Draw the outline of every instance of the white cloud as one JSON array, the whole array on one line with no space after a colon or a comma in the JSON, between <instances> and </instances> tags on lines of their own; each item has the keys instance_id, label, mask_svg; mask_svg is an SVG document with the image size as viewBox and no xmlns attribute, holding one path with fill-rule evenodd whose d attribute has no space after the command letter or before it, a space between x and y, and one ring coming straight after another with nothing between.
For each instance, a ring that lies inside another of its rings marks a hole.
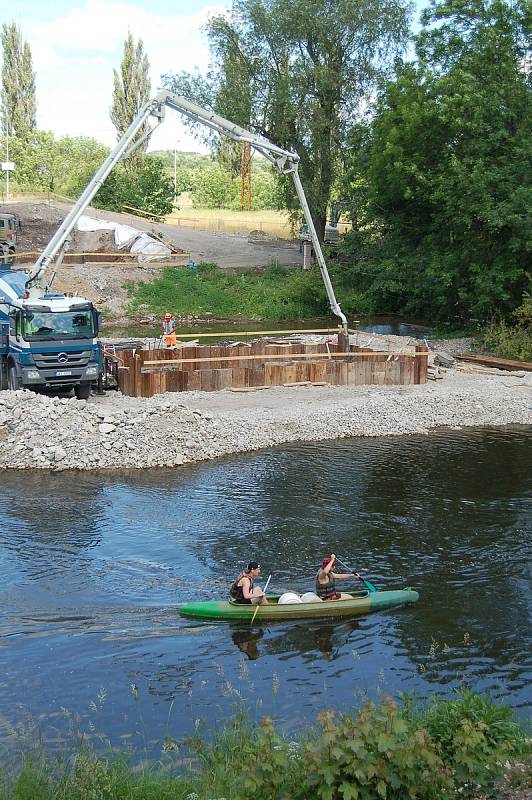
<instances>
[{"instance_id":1,"label":"white cloud","mask_svg":"<svg viewBox=\"0 0 532 800\"><path fill-rule=\"evenodd\" d=\"M153 94L159 86L161 75L167 72L206 70L209 58L206 35L202 29L210 15L227 11L226 4L215 4L198 12L179 16L157 14L124 2L109 0L86 0L85 4L52 21L24 25L23 36L30 43L37 77L38 127L51 130L57 135L90 135L107 144L114 143L116 133L109 118L109 110L112 100L113 68L118 68L122 58L124 41L130 30L135 40L141 37L149 60ZM180 149L200 148L173 118L171 111L150 145L155 149L173 147L176 141Z\"/></svg>"}]
</instances>

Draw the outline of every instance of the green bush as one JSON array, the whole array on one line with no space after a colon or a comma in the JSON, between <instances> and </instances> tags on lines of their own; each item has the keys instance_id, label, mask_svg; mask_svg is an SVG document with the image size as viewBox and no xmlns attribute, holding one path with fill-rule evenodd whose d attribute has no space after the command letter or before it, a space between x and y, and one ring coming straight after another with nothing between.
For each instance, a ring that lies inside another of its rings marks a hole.
<instances>
[{"instance_id":1,"label":"green bush","mask_svg":"<svg viewBox=\"0 0 532 800\"><path fill-rule=\"evenodd\" d=\"M243 714L238 714L231 726L220 730L212 744L208 744L201 738L194 739L193 750L202 758L203 768L200 772L200 782L196 789L201 798L203 790L209 796L209 788L216 787L217 796L240 800L248 800L252 797L274 800L304 800L305 781L300 747L297 742L295 748L285 739L276 733L271 718L265 718L259 727L248 723Z\"/></svg>"},{"instance_id":2,"label":"green bush","mask_svg":"<svg viewBox=\"0 0 532 800\"><path fill-rule=\"evenodd\" d=\"M454 785L462 797L473 796L479 791L491 788L502 778L507 761L523 753L525 746L525 739L521 730L514 720L512 709L494 703L487 697L476 694L467 688L459 692L455 700L435 700L422 711L406 708L405 715L411 724L425 727L433 739L439 743L443 760L452 772Z\"/></svg>"},{"instance_id":3,"label":"green bush","mask_svg":"<svg viewBox=\"0 0 532 800\"><path fill-rule=\"evenodd\" d=\"M512 316L513 324L501 319L492 320L481 332L477 339L477 345L483 350L503 358L532 361L532 296L525 295L524 301L515 311Z\"/></svg>"},{"instance_id":4,"label":"green bush","mask_svg":"<svg viewBox=\"0 0 532 800\"><path fill-rule=\"evenodd\" d=\"M415 797L419 800L440 800L449 796L451 781L434 740L424 728L413 728L402 716L393 702L387 700L379 708L370 702L354 717L344 714L337 723L333 711L321 714L323 732L314 744L308 743L306 756L309 779L315 797L321 800L381 800L385 798Z\"/></svg>"}]
</instances>

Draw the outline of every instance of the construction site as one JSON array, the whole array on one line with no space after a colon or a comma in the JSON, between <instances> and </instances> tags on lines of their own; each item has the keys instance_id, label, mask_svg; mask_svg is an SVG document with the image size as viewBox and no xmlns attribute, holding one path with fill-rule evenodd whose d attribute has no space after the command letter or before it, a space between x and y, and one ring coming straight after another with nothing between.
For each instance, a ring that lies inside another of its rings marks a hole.
<instances>
[{"instance_id":1,"label":"construction site","mask_svg":"<svg viewBox=\"0 0 532 800\"><path fill-rule=\"evenodd\" d=\"M454 355L415 337L366 336L345 316L336 296L298 171L298 156L177 95L162 91L145 105L74 204L17 202L2 208L12 237L3 243L3 262L0 274L0 387L12 390L1 397L0 425L9 444L3 456L3 467L65 468L171 465L269 446L285 441L383 435L424 431L440 426L487 425L530 421L529 408L521 388L530 386L530 364L513 362L481 363L468 367L466 391ZM133 207L125 215L93 210L91 201L113 167L126 156L137 130L152 116L161 121L167 106L260 153L282 174L291 176L305 220L303 240L293 243L271 237L193 231L141 218ZM272 259L286 268L318 270L331 312L327 328L285 331L268 330L183 333L170 308L161 320L159 337L115 340L100 336L102 317L124 315L129 285L155 277L162 268L195 269L198 262L210 260L229 270L264 268ZM215 408L214 397L220 398L218 420L193 405ZM266 399L237 404L236 397L257 397L264 389ZM235 428L233 414L238 407L243 414ZM475 356L455 353L462 361Z\"/></svg>"}]
</instances>

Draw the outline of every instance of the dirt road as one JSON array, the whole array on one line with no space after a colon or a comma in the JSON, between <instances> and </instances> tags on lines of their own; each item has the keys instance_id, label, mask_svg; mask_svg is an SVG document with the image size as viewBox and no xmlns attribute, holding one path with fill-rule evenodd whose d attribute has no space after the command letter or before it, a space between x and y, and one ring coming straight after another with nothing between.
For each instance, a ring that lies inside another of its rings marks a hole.
<instances>
[{"instance_id":1,"label":"dirt road","mask_svg":"<svg viewBox=\"0 0 532 800\"><path fill-rule=\"evenodd\" d=\"M251 234L196 230L186 227L155 223L131 215L93 209L88 209L87 214L98 219L126 224L147 232L158 232L180 249L190 254L194 261L213 261L223 268L245 269L251 267L265 267L273 260L284 266L300 265L299 242L278 239L256 232ZM68 204L37 202L15 202L0 204L0 210L18 215L21 223L17 251L23 252L43 249L56 231L69 209ZM75 240L70 250L76 251Z\"/></svg>"},{"instance_id":2,"label":"dirt road","mask_svg":"<svg viewBox=\"0 0 532 800\"><path fill-rule=\"evenodd\" d=\"M154 224L146 220L128 215L94 209L88 209L87 214L98 219L126 224L147 232L157 232L191 257L197 263L204 261L217 263L223 269L241 270L264 268L274 261L287 267L300 265L299 243L268 237L256 231L256 235L196 230L190 228L163 224ZM128 302L127 284L151 280L160 273L161 267L155 262L142 264L131 262L102 265L63 265L53 286L58 291L74 291L95 303L108 319L121 320L126 316L125 309ZM17 247L19 253L41 251L50 240L70 209L69 204L26 201L0 204L0 211L17 214L21 224ZM99 246L98 235L75 233L70 248L71 252L108 251L113 248L111 235L107 236L104 245Z\"/></svg>"}]
</instances>

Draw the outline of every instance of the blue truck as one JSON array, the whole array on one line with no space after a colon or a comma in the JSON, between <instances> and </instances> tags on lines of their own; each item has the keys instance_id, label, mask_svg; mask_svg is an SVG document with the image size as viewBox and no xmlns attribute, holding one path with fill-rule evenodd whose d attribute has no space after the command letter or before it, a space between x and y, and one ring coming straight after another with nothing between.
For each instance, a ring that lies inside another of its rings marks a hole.
<instances>
[{"instance_id":1,"label":"blue truck","mask_svg":"<svg viewBox=\"0 0 532 800\"><path fill-rule=\"evenodd\" d=\"M78 399L88 399L92 383L97 381L102 372L102 356L97 337L99 324L98 312L90 302L83 298L47 292L32 297L27 287L28 274L0 264L0 389L14 390L22 388L46 390L68 391L73 389Z\"/></svg>"}]
</instances>

